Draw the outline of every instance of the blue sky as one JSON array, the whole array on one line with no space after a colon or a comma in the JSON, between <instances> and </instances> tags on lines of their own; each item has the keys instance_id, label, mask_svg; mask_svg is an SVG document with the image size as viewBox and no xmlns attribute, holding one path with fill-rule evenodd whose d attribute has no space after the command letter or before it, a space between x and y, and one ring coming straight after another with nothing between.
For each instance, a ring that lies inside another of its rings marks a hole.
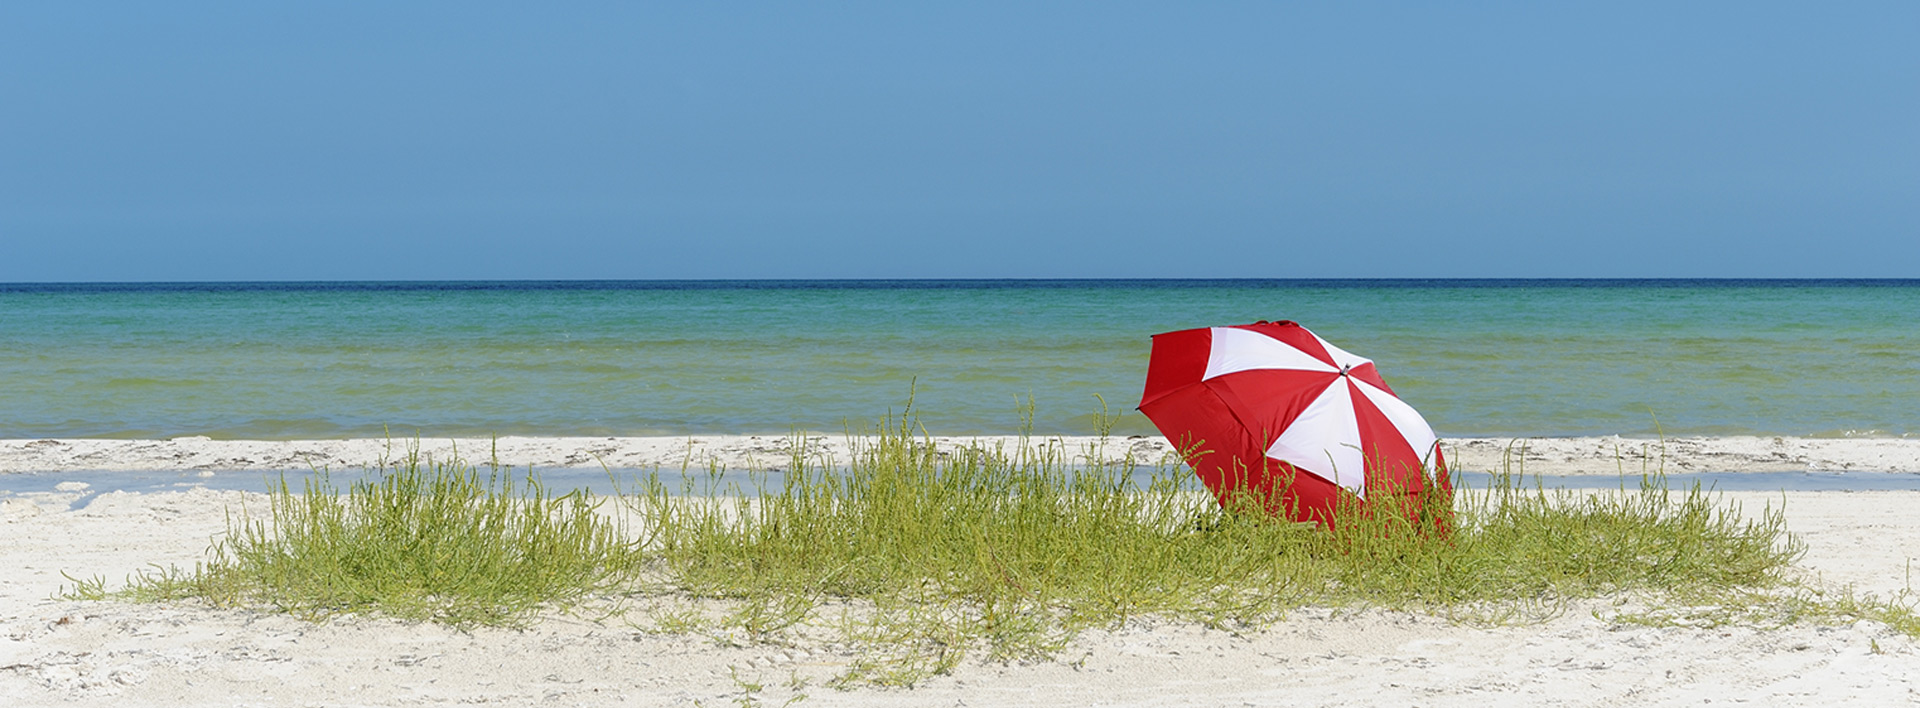
<instances>
[{"instance_id":1,"label":"blue sky","mask_svg":"<svg viewBox=\"0 0 1920 708\"><path fill-rule=\"evenodd\" d=\"M0 281L566 278L1138 277L1920 277L1920 3L671 3L12 3L0 12Z\"/></svg>"}]
</instances>

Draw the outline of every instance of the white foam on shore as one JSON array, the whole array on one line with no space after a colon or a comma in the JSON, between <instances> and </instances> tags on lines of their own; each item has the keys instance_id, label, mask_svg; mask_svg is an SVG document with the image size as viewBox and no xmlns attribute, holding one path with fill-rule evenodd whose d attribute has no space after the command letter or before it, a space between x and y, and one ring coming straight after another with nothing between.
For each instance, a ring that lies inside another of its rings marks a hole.
<instances>
[{"instance_id":1,"label":"white foam on shore","mask_svg":"<svg viewBox=\"0 0 1920 708\"><path fill-rule=\"evenodd\" d=\"M441 461L457 456L469 462L494 461L511 467L650 469L784 469L791 464L793 446L801 444L810 463L840 465L850 461L855 442L844 436L708 436L672 437L521 437L403 440L371 439L264 441L192 437L161 440L66 439L0 440L0 474L87 471L363 470L406 455L411 450ZM1441 442L1454 470L1470 472L1498 471L1509 461L1522 465L1525 473L1549 475L1616 475L1658 470L1669 472L1865 472L1920 473L1920 438L1688 437L1654 440L1611 436L1567 438L1448 438ZM1149 467L1172 459L1173 447L1159 437L1056 437L979 436L932 438L943 449L977 446L1013 450L1024 444L1082 461L1092 452L1110 461L1127 457Z\"/></svg>"}]
</instances>

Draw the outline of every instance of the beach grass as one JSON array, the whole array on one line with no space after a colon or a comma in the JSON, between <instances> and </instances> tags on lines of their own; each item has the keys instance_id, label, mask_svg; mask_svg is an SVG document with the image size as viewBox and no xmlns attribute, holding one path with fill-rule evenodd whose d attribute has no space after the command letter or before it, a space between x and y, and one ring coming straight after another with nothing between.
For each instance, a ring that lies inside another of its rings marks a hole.
<instances>
[{"instance_id":1,"label":"beach grass","mask_svg":"<svg viewBox=\"0 0 1920 708\"><path fill-rule=\"evenodd\" d=\"M1107 457L1096 450L1076 457L1056 447L937 450L905 419L859 435L854 459L843 469L823 467L795 453L781 487L759 494L674 495L659 486L625 498L653 534L644 552L666 592L725 601L746 608L781 606L774 624L734 624L770 642L831 598L858 598L861 611L840 619L846 633L893 652L887 660L853 672L866 680L903 684L945 669L975 648L998 660L1048 657L1080 630L1146 618L1171 618L1235 631L1257 628L1302 607L1374 607L1428 612L1474 622L1511 622L1551 617L1573 600L1631 591L1691 597L1780 587L1803 546L1786 534L1779 509L1769 509L1752 521L1699 488L1671 491L1653 474L1614 494L1577 494L1529 488L1519 476L1499 476L1486 488L1425 496L1421 504L1342 508L1332 529L1276 521L1257 510L1257 500L1225 509L1177 467L1160 467L1138 486L1131 462L1087 463Z\"/></svg>"},{"instance_id":2,"label":"beach grass","mask_svg":"<svg viewBox=\"0 0 1920 708\"><path fill-rule=\"evenodd\" d=\"M147 573L129 584L124 593L136 600L202 599L223 607L262 607L313 619L348 613L373 613L459 625L522 623L540 610L571 605L627 579L635 558L624 528L598 511L601 500L577 491L556 495L531 474L521 481L497 468L485 471L457 460L438 462L411 454L387 467L378 479L354 483L344 494L323 475L309 480L294 494L283 477L270 494L270 513L265 520L230 512L228 534L213 546L210 559L190 571L168 569ZM82 593L102 587L98 580L81 585Z\"/></svg>"},{"instance_id":3,"label":"beach grass","mask_svg":"<svg viewBox=\"0 0 1920 708\"><path fill-rule=\"evenodd\" d=\"M950 669L969 654L1015 661L1053 656L1081 630L1140 621L1196 622L1231 631L1255 630L1303 607L1412 610L1475 623L1525 622L1553 616L1577 600L1609 596L1646 598L1656 610L1623 615L1626 621L1688 623L1715 612L1719 622L1868 617L1920 634L1910 605L1812 590L1789 572L1804 547L1787 532L1779 507L1748 516L1702 488L1669 489L1656 472L1632 478L1612 493L1579 493L1530 487L1522 474L1498 474L1487 487L1424 496L1419 504L1343 508L1330 528L1276 521L1250 502L1222 507L1177 463L1148 466L1101 450L1067 451L1056 445L939 449L910 417L891 417L855 436L853 460L821 461L796 437L787 465L742 488L714 470L648 475L611 498L550 494L533 476L519 483L499 469L409 457L343 493L323 480L274 490L266 520L239 519L200 567L143 574L112 594L99 579L76 586L73 596L142 599L200 598L217 605L282 610L311 618L366 612L458 624L523 624L554 608L592 606L650 632L705 633L728 642L838 643L862 648L842 682L908 684Z\"/></svg>"}]
</instances>

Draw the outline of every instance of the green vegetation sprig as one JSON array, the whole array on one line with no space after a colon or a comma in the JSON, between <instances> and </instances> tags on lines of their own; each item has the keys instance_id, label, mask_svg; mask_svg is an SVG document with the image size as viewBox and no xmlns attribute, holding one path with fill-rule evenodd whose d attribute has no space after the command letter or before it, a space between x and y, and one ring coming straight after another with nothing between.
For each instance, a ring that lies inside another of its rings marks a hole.
<instances>
[{"instance_id":1,"label":"green vegetation sprig","mask_svg":"<svg viewBox=\"0 0 1920 708\"><path fill-rule=\"evenodd\" d=\"M497 467L485 472L456 460L432 461L411 453L371 480L354 483L343 496L324 474L306 481L302 493L292 493L283 477L270 494L271 513L266 521L229 517L229 534L212 548L212 558L191 572L169 570L150 573L130 584L127 592L136 599L156 600L198 597L222 606L265 607L313 619L348 613L375 613L458 625L523 623L542 607L571 605L630 578L637 557L624 529L597 511L599 500L578 491L555 496L531 475L521 482Z\"/></svg>"}]
</instances>

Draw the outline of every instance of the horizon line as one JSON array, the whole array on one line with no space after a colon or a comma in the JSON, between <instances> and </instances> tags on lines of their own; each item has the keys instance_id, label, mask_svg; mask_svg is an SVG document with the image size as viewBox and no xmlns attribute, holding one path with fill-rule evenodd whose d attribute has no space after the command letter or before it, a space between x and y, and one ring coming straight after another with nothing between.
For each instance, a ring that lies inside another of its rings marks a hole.
<instances>
[{"instance_id":1,"label":"horizon line","mask_svg":"<svg viewBox=\"0 0 1920 708\"><path fill-rule=\"evenodd\" d=\"M1091 277L877 277L779 278L544 278L300 279L211 280L0 281L0 289L23 289L56 287L255 286L452 285L516 284L521 285L697 284L878 284L901 283L957 284L1093 284L1097 283L1196 284L1428 283L1750 283L1754 284L1781 283L1920 284L1920 277L1748 277L1739 276L1581 277Z\"/></svg>"}]
</instances>

